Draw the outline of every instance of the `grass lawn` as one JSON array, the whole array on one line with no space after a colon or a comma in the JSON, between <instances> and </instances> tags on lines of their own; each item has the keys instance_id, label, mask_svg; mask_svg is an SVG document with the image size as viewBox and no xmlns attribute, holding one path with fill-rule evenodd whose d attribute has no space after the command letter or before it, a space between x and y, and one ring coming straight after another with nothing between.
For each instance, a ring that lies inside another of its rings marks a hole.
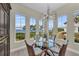
<instances>
[{"instance_id":1,"label":"grass lawn","mask_svg":"<svg viewBox=\"0 0 79 59\"><path fill-rule=\"evenodd\" d=\"M25 33L16 33L16 41L25 39ZM36 33L37 32L30 32L30 38L35 37Z\"/></svg>"},{"instance_id":2,"label":"grass lawn","mask_svg":"<svg viewBox=\"0 0 79 59\"><path fill-rule=\"evenodd\" d=\"M30 38L35 37L36 33L37 32L30 32Z\"/></svg>"},{"instance_id":3,"label":"grass lawn","mask_svg":"<svg viewBox=\"0 0 79 59\"><path fill-rule=\"evenodd\" d=\"M16 41L25 39L25 33L16 33Z\"/></svg>"},{"instance_id":4,"label":"grass lawn","mask_svg":"<svg viewBox=\"0 0 79 59\"><path fill-rule=\"evenodd\" d=\"M77 43L79 43L79 33L75 33L74 37L75 35L75 40L73 40Z\"/></svg>"},{"instance_id":5,"label":"grass lawn","mask_svg":"<svg viewBox=\"0 0 79 59\"><path fill-rule=\"evenodd\" d=\"M75 42L78 43L79 43L79 39L75 39Z\"/></svg>"},{"instance_id":6,"label":"grass lawn","mask_svg":"<svg viewBox=\"0 0 79 59\"><path fill-rule=\"evenodd\" d=\"M16 33L16 38L17 42L18 40L22 40L25 39L25 33ZM36 32L30 32L30 38L34 38L36 34ZM43 32L39 32L39 35L43 37ZM49 32L49 35L53 34L51 33L53 32Z\"/></svg>"},{"instance_id":7,"label":"grass lawn","mask_svg":"<svg viewBox=\"0 0 79 59\"><path fill-rule=\"evenodd\" d=\"M16 33L16 41L22 40L25 39L25 33ZM79 43L79 33L75 33L75 37L74 35L75 39L73 40L77 43ZM30 32L30 38L34 38L36 34L36 32ZM43 37L43 32L39 32L39 35ZM49 35L53 34L51 33L53 32L49 32Z\"/></svg>"}]
</instances>

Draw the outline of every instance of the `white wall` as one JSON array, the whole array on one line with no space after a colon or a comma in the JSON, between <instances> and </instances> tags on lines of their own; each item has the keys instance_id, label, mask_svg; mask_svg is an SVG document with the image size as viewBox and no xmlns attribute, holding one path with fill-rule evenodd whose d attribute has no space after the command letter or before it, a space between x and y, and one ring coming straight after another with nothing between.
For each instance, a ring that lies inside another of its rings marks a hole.
<instances>
[{"instance_id":1,"label":"white wall","mask_svg":"<svg viewBox=\"0 0 79 59\"><path fill-rule=\"evenodd\" d=\"M11 4L12 10L11 9L11 14L9 15L11 15L10 19L11 17L10 22L10 47L11 51L16 50L18 49L16 48L22 48L20 47L24 48L22 47L26 45L25 44L24 41L18 42L16 42L16 40L15 37L16 39L15 34L16 34L15 31L15 14L16 12L20 12L24 15L25 15L27 19L27 15L28 16L40 17L41 14L38 12L31 9L27 7L26 9L26 7L19 4ZM79 4L68 4L56 10L57 15L59 16L64 15L68 15L68 13L73 12L74 12L74 11L79 9ZM78 51L79 49L78 45L79 47L78 43L77 45L73 43L72 42L71 47L68 47L74 50L72 51ZM27 24L27 26L28 26L28 25ZM74 44L74 45L73 46L73 44Z\"/></svg>"},{"instance_id":2,"label":"white wall","mask_svg":"<svg viewBox=\"0 0 79 59\"><path fill-rule=\"evenodd\" d=\"M69 3L65 4L65 5L61 7L56 10L55 10L59 16L62 15L66 15L71 12L73 12L73 13L78 11L79 14L79 3Z\"/></svg>"},{"instance_id":3,"label":"white wall","mask_svg":"<svg viewBox=\"0 0 79 59\"><path fill-rule=\"evenodd\" d=\"M73 41L73 33L75 32L74 28L75 30L75 26L73 24L75 23L71 20L74 19L74 15L75 17L74 13L79 13L79 2L78 4L74 3L75 4L67 4L60 8L56 10L56 14L57 12L58 16L67 15L68 17L68 23L67 28L68 30L67 31L68 39L71 40L70 42L72 43L69 43L68 49L71 49L66 51L68 52L66 55L68 54L69 56L69 53L72 55L79 55L79 43L71 42L72 41ZM72 29L73 29L73 30L72 31ZM73 53L74 54L72 54L72 53Z\"/></svg>"},{"instance_id":4,"label":"white wall","mask_svg":"<svg viewBox=\"0 0 79 59\"><path fill-rule=\"evenodd\" d=\"M16 42L16 33L15 30L16 32L15 27L15 16L16 12L19 12L25 16L26 16L26 20L28 21L30 19L27 19L27 17L33 16L34 17L40 17L40 13L29 8L21 5L19 4L11 4L12 9L10 15L11 16L10 19L10 46L11 52L17 50L17 49L21 49L21 48L25 47L25 45L24 41L22 41ZM27 26L28 26L28 25L27 24ZM27 34L28 34L28 33L27 32ZM26 39L27 39L27 38L26 37Z\"/></svg>"}]
</instances>

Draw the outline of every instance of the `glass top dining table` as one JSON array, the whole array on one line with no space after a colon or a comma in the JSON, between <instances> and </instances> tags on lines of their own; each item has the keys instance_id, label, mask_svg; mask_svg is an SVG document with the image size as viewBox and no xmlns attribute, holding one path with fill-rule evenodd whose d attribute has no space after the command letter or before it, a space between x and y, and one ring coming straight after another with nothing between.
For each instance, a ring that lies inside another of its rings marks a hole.
<instances>
[{"instance_id":1,"label":"glass top dining table","mask_svg":"<svg viewBox=\"0 0 79 59\"><path fill-rule=\"evenodd\" d=\"M53 53L50 49L50 48L55 47L55 42L53 38L48 38L47 40L44 38L40 37L39 39L34 40L34 44L36 48L37 47L43 50L47 50L44 52L48 55L51 55L48 53L48 49L49 50ZM38 49L37 48L37 50L38 50Z\"/></svg>"},{"instance_id":2,"label":"glass top dining table","mask_svg":"<svg viewBox=\"0 0 79 59\"><path fill-rule=\"evenodd\" d=\"M47 40L44 38L40 37L39 39L35 40L34 41L34 42L37 47L44 48L50 48L55 46L55 42L52 38L48 38L48 40Z\"/></svg>"}]
</instances>

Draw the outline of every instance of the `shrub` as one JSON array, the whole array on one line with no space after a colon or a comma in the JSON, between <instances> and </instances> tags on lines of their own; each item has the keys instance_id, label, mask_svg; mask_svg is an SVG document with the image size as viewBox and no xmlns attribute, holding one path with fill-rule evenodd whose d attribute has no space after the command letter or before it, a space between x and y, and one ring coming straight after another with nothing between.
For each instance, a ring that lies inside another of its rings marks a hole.
<instances>
[{"instance_id":1,"label":"shrub","mask_svg":"<svg viewBox=\"0 0 79 59\"><path fill-rule=\"evenodd\" d=\"M79 33L75 33L75 42L79 43Z\"/></svg>"},{"instance_id":2,"label":"shrub","mask_svg":"<svg viewBox=\"0 0 79 59\"><path fill-rule=\"evenodd\" d=\"M35 37L36 33L37 32L30 32L30 38Z\"/></svg>"},{"instance_id":3,"label":"shrub","mask_svg":"<svg viewBox=\"0 0 79 59\"><path fill-rule=\"evenodd\" d=\"M62 28L58 28L58 32L64 31L64 29Z\"/></svg>"},{"instance_id":4,"label":"shrub","mask_svg":"<svg viewBox=\"0 0 79 59\"><path fill-rule=\"evenodd\" d=\"M16 33L16 38L17 40L21 40L25 39L25 33Z\"/></svg>"}]
</instances>

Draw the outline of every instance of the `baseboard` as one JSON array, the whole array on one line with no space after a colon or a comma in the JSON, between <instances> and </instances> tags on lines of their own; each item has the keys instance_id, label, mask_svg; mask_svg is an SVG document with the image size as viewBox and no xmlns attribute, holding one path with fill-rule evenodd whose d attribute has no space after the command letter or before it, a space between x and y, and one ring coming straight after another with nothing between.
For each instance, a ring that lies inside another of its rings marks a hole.
<instances>
[{"instance_id":1,"label":"baseboard","mask_svg":"<svg viewBox=\"0 0 79 59\"><path fill-rule=\"evenodd\" d=\"M22 49L26 48L26 46L23 46L18 48L12 49L11 48L10 53L15 52ZM79 51L69 48L68 49L69 51L75 53L79 55Z\"/></svg>"},{"instance_id":2,"label":"baseboard","mask_svg":"<svg viewBox=\"0 0 79 59\"><path fill-rule=\"evenodd\" d=\"M10 53L15 52L22 49L26 48L26 46L23 46L18 48L12 49L11 48Z\"/></svg>"},{"instance_id":3,"label":"baseboard","mask_svg":"<svg viewBox=\"0 0 79 59\"><path fill-rule=\"evenodd\" d=\"M78 51L74 49L68 48L69 51L75 53L79 55L79 51Z\"/></svg>"}]
</instances>

